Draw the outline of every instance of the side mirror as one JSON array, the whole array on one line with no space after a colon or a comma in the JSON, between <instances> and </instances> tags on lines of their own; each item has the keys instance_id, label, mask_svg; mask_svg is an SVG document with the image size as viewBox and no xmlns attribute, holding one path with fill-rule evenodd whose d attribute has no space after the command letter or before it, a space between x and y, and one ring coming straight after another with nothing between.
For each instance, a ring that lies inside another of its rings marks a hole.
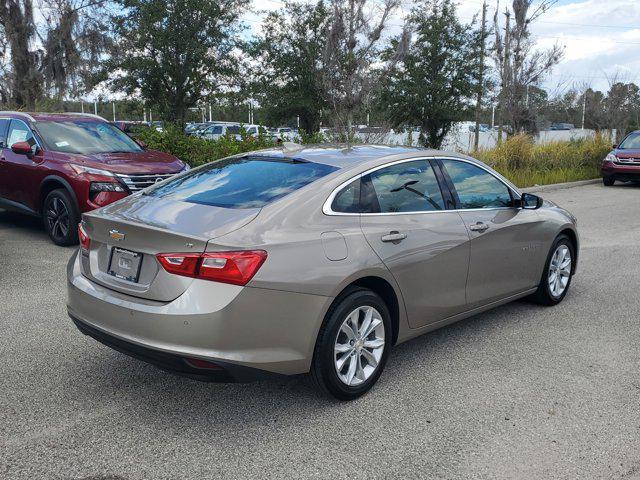
<instances>
[{"instance_id":1,"label":"side mirror","mask_svg":"<svg viewBox=\"0 0 640 480\"><path fill-rule=\"evenodd\" d=\"M616 149L618 148L618 144L613 144L612 147L612 149Z\"/></svg>"},{"instance_id":2,"label":"side mirror","mask_svg":"<svg viewBox=\"0 0 640 480\"><path fill-rule=\"evenodd\" d=\"M521 208L526 209L533 209L531 210L537 209L541 207L543 203L543 199L541 197L528 193L523 193L521 199Z\"/></svg>"},{"instance_id":3,"label":"side mirror","mask_svg":"<svg viewBox=\"0 0 640 480\"><path fill-rule=\"evenodd\" d=\"M148 146L144 141L137 139L135 141L141 148L146 150Z\"/></svg>"},{"instance_id":4,"label":"side mirror","mask_svg":"<svg viewBox=\"0 0 640 480\"><path fill-rule=\"evenodd\" d=\"M12 152L16 154L25 155L29 157L33 156L34 152L32 146L28 142L22 141L24 142L18 142L14 143L11 147Z\"/></svg>"}]
</instances>

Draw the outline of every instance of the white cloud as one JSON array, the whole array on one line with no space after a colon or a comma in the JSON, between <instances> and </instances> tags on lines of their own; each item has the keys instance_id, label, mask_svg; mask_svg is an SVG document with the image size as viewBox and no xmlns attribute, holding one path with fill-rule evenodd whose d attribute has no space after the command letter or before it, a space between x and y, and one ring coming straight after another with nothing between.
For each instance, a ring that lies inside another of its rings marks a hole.
<instances>
[{"instance_id":1,"label":"white cloud","mask_svg":"<svg viewBox=\"0 0 640 480\"><path fill-rule=\"evenodd\" d=\"M545 81L544 86L552 91L562 91L574 85L588 84L594 88L608 89L608 79L620 72L626 81L640 81L640 0L559 0L557 4L537 20L531 28L539 48L547 48L557 43L565 47L565 54L562 61ZM458 12L463 21L469 22L475 14L479 17L482 6L482 0L459 0ZM280 7L282 2L275 0L254 0L254 5L247 17L251 19L250 28L259 28L259 17L255 12L259 10L272 10ZM413 2L407 1L400 12L391 20L390 34L399 34L403 18L411 9ZM487 0L489 21L492 22L498 0ZM501 12L511 0L502 0L500 6Z\"/></svg>"}]
</instances>

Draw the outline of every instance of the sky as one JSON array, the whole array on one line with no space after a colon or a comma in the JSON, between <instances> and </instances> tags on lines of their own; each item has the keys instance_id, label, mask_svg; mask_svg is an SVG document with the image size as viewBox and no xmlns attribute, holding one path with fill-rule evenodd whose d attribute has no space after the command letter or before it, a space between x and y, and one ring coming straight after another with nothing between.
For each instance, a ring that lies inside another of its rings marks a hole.
<instances>
[{"instance_id":1,"label":"sky","mask_svg":"<svg viewBox=\"0 0 640 480\"><path fill-rule=\"evenodd\" d=\"M564 48L564 57L542 84L552 95L561 94L572 88L583 89L587 87L606 91L612 79L640 83L640 0L559 0L532 25L532 32L538 48L548 48L557 43ZM283 5L279 0L253 0L253 9L244 17L251 32L260 30L262 14L258 11L277 9ZM468 22L482 10L482 0L458 0L458 10L461 20ZM392 19L389 34L400 32L403 15L411 9L412 2L408 1L402 10ZM488 17L491 21L499 0L487 0ZM509 2L501 0L499 4L501 13Z\"/></svg>"}]
</instances>

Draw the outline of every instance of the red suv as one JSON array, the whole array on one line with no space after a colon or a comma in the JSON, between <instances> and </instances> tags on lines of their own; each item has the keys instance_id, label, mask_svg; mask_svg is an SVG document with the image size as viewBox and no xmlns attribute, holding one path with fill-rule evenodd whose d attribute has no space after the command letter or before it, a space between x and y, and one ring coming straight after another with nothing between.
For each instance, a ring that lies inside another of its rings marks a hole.
<instances>
[{"instance_id":1,"label":"red suv","mask_svg":"<svg viewBox=\"0 0 640 480\"><path fill-rule=\"evenodd\" d=\"M187 169L187 165L174 156L162 152L147 150L116 127L100 117L82 114L57 114L9 112L0 112L0 207L43 217L44 227L53 241L59 245L72 245L78 242L77 226L81 213L101 207Z\"/></svg>"},{"instance_id":2,"label":"red suv","mask_svg":"<svg viewBox=\"0 0 640 480\"><path fill-rule=\"evenodd\" d=\"M619 145L613 145L613 151L608 154L604 160L601 169L604 186L613 186L616 180L626 182L640 182L640 129L628 134Z\"/></svg>"}]
</instances>

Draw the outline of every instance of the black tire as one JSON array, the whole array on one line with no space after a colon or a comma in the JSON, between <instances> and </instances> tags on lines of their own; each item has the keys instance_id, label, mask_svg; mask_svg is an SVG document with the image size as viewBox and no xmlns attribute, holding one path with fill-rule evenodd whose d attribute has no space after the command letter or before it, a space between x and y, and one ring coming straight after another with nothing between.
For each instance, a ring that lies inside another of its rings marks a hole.
<instances>
[{"instance_id":1,"label":"black tire","mask_svg":"<svg viewBox=\"0 0 640 480\"><path fill-rule=\"evenodd\" d=\"M572 242L565 234L558 236L553 243L548 254L538 289L530 298L534 302L542 305L551 306L556 305L562 301L569 290L573 276L576 258L575 253L575 248ZM560 295L556 296L551 292L551 288L548 279L549 271L552 258L557 249L560 245L564 245L568 247L571 257L571 262L570 275L564 291Z\"/></svg>"},{"instance_id":2,"label":"black tire","mask_svg":"<svg viewBox=\"0 0 640 480\"><path fill-rule=\"evenodd\" d=\"M606 186L613 186L615 183L615 178L610 176L603 176L603 184Z\"/></svg>"},{"instance_id":3,"label":"black tire","mask_svg":"<svg viewBox=\"0 0 640 480\"><path fill-rule=\"evenodd\" d=\"M77 226L80 221L80 216L79 209L69 193L64 189L58 189L50 192L46 197L43 203L42 213L42 217L45 230L53 242L60 246L69 246L78 244L78 230Z\"/></svg>"},{"instance_id":4,"label":"black tire","mask_svg":"<svg viewBox=\"0 0 640 480\"><path fill-rule=\"evenodd\" d=\"M392 327L390 314L387 306L380 296L370 290L361 288L355 288L347 291L338 298L327 313L317 338L310 374L312 381L320 391L343 401L354 400L369 391L377 381L384 369L390 350L392 339ZM379 313L384 325L384 336L385 340L382 355L376 368L365 381L355 386L348 385L339 378L335 362L335 354L334 349L341 326L350 313L361 306L370 306L375 308Z\"/></svg>"}]
</instances>

